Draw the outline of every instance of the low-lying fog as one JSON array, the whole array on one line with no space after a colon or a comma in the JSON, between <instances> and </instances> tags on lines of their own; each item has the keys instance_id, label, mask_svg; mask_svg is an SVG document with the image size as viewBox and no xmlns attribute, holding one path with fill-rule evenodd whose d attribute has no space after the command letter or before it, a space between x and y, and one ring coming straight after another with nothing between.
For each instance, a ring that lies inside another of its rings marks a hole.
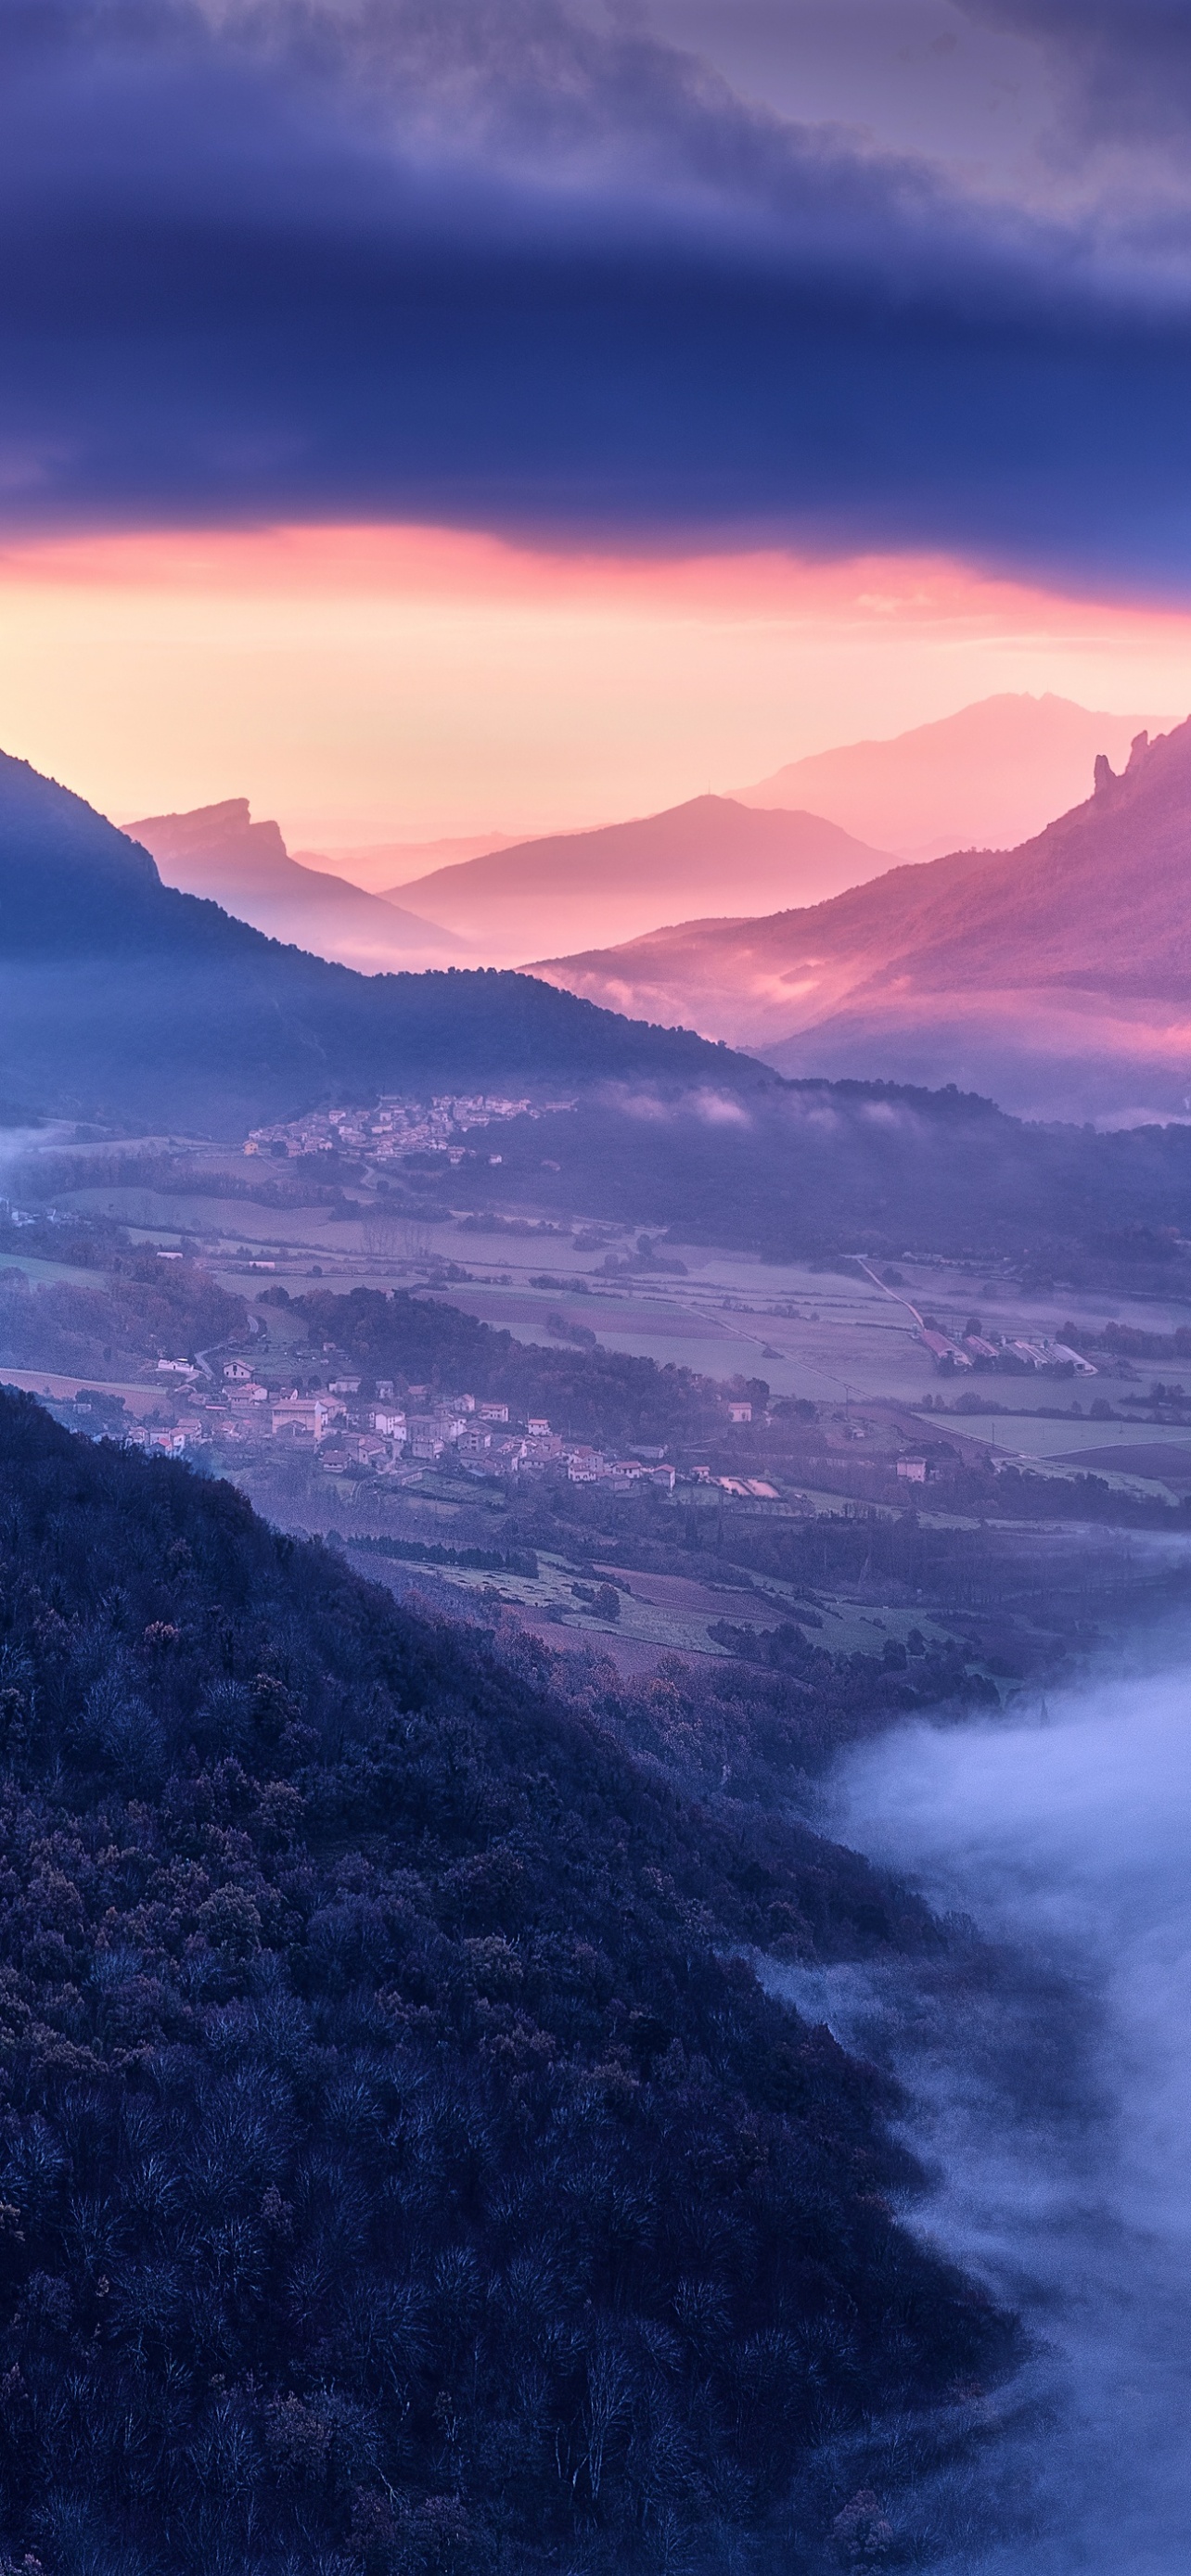
<instances>
[{"instance_id":1,"label":"low-lying fog","mask_svg":"<svg viewBox=\"0 0 1191 2576\"><path fill-rule=\"evenodd\" d=\"M1191 2566L1191 1661L1182 1669L1104 1685L1028 1721L901 1730L847 1763L837 1783L836 1833L916 1879L938 1908L960 1912L1012 1951L1004 1974L981 1965L981 1946L957 1935L957 1961L907 1980L836 1971L797 1981L797 2001L897 2068L914 2100L909 2132L934 2181L915 2222L1020 2311L1036 2352L1013 2388L992 2394L988 2443L975 2465L923 2480L894 2523L919 2563L953 2576L977 2569L1034 2576L1186 2576Z\"/></svg>"}]
</instances>

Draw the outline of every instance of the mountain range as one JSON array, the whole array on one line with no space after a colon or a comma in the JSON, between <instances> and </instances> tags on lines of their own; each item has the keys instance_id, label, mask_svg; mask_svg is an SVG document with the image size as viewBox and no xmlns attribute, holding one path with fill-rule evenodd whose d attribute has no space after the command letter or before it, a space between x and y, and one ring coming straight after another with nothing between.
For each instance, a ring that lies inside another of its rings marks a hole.
<instances>
[{"instance_id":1,"label":"mountain range","mask_svg":"<svg viewBox=\"0 0 1191 2576\"><path fill-rule=\"evenodd\" d=\"M969 846L1006 848L1020 844L1079 798L1098 751L1117 764L1127 759L1130 741L1144 725L1159 729L1155 717L1100 714L1056 695L1005 692L888 739L857 742L795 760L748 788L733 791L740 803L765 808L807 808L899 857L930 858Z\"/></svg>"},{"instance_id":2,"label":"mountain range","mask_svg":"<svg viewBox=\"0 0 1191 2576\"><path fill-rule=\"evenodd\" d=\"M736 797L704 795L643 818L532 838L490 834L425 843L394 842L291 855L275 822L254 823L242 796L188 812L151 817L126 827L156 858L166 882L217 902L270 935L369 972L411 965L520 964L528 956L618 945L672 923L731 910L733 917L815 905L886 872L893 856L1019 842L1078 796L1098 749L1115 761L1125 756L1138 720L1094 714L1062 698L1004 694L889 740L852 744L793 763Z\"/></svg>"},{"instance_id":3,"label":"mountain range","mask_svg":"<svg viewBox=\"0 0 1191 2576\"><path fill-rule=\"evenodd\" d=\"M152 856L73 793L0 753L0 1102L157 1132L172 1126L222 1137L336 1098L366 1098L380 1089L428 1092L508 1085L561 1088L612 1077L754 1085L774 1078L689 1034L637 1029L526 976L483 970L364 975L275 941L205 899L164 886Z\"/></svg>"},{"instance_id":4,"label":"mountain range","mask_svg":"<svg viewBox=\"0 0 1191 2576\"><path fill-rule=\"evenodd\" d=\"M166 884L210 898L268 935L368 971L411 962L421 965L445 963L464 954L463 943L450 932L333 874L311 868L290 856L276 821L252 822L248 799L234 798L201 809L143 819L127 825L128 835L151 853Z\"/></svg>"},{"instance_id":5,"label":"mountain range","mask_svg":"<svg viewBox=\"0 0 1191 2576\"><path fill-rule=\"evenodd\" d=\"M534 970L604 1006L650 1018L691 1022L707 1034L759 1052L788 1074L858 1075L932 1084L955 1080L1035 1116L1186 1114L1191 1092L1191 1026L1186 1012L1191 943L1191 722L1150 744L1139 734L1123 776L1100 755L1093 796L1012 852L968 851L893 871L822 904L758 919L696 920L602 953L551 961Z\"/></svg>"},{"instance_id":6,"label":"mountain range","mask_svg":"<svg viewBox=\"0 0 1191 2576\"><path fill-rule=\"evenodd\" d=\"M688 1031L645 1026L521 973L462 969L367 976L279 944L205 900L164 886L152 857L70 792L0 754L0 1102L4 1124L53 1113L131 1133L241 1138L249 1127L337 1101L487 1088L532 1096L540 1114L506 1122L498 1167L482 1156L453 1169L445 1206L592 1215L675 1228L682 1237L777 1254L967 1246L991 1252L1032 1245L1038 1258L1072 1276L1084 1244L1124 1243L1131 1263L1163 1257L1191 1230L1191 1126L1176 1124L1106 1137L1082 1128L1027 1126L955 1088L950 1058L933 1093L866 1080L795 1079ZM1159 877L1156 813L1168 811L1167 878L1181 875L1186 800L1166 775L1187 776L1187 729L1138 758L1127 780L1103 779L1093 820L1107 829L1104 908L1120 920L1130 908L1112 900L1111 850L1127 843L1144 795L1153 811L1139 846L1147 881ZM888 897L914 879L938 888L938 953L951 890L962 943L962 899L988 875L988 909L1007 863L967 858L898 872L841 900L841 911ZM1134 916L1150 922L1155 981L1167 992L1185 976L1190 942L1164 944L1162 899L1147 914L1139 893ZM1072 894L1059 834L1051 865L1050 911L1091 919L1086 866ZM444 1168L405 1176L418 1202ZM1074 816L1067 836L1074 865L1083 826ZM1015 899L1011 885L1000 909L1005 929Z\"/></svg>"}]
</instances>

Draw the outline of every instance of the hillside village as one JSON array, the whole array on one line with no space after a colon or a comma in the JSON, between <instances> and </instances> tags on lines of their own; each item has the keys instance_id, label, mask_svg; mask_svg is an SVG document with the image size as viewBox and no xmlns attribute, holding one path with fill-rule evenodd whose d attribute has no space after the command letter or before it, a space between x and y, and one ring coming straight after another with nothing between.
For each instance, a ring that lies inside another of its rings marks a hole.
<instances>
[{"instance_id":1,"label":"hillside village","mask_svg":"<svg viewBox=\"0 0 1191 2576\"><path fill-rule=\"evenodd\" d=\"M353 1106L314 1111L296 1120L254 1128L246 1140L243 1153L249 1157L266 1154L280 1160L347 1150L377 1164L399 1161L405 1154L423 1152L446 1153L454 1164L464 1159L468 1132L524 1116L535 1117L563 1112L576 1106L569 1098L534 1103L528 1098L481 1094L440 1094L425 1102L402 1095L382 1095L374 1106Z\"/></svg>"},{"instance_id":2,"label":"hillside village","mask_svg":"<svg viewBox=\"0 0 1191 2576\"><path fill-rule=\"evenodd\" d=\"M163 1376L187 1381L184 1412L170 1426L129 1425L130 1442L176 1455L211 1445L247 1448L273 1442L294 1454L313 1456L325 1473L397 1477L452 1457L465 1471L480 1477L511 1477L528 1467L563 1469L574 1484L607 1479L626 1485L646 1479L673 1491L676 1470L656 1456L611 1457L592 1445L564 1437L541 1415L511 1422L509 1404L465 1392L430 1398L427 1387L413 1387L399 1397L391 1380L380 1379L370 1391L358 1375L335 1376L326 1388L270 1387L245 1360L225 1360L220 1383L203 1384L198 1370L183 1362L158 1363ZM751 1408L735 1407L731 1418L751 1418Z\"/></svg>"},{"instance_id":3,"label":"hillside village","mask_svg":"<svg viewBox=\"0 0 1191 2576\"><path fill-rule=\"evenodd\" d=\"M127 1445L172 1456L209 1452L272 1452L312 1461L327 1476L416 1482L424 1470L453 1465L474 1478L509 1480L533 1470L563 1473L572 1485L604 1484L616 1492L647 1485L672 1494L678 1481L717 1485L729 1495L776 1501L777 1489L765 1478L715 1475L709 1466L676 1468L655 1444L621 1456L556 1430L542 1414L515 1420L508 1403L467 1392L433 1396L425 1385L398 1392L392 1379L369 1383L353 1373L334 1377L325 1388L269 1384L246 1359L223 1361L221 1380L184 1361L158 1361L158 1372L179 1402L167 1405L172 1420L111 1422ZM729 1397L720 1407L725 1426L740 1429L754 1422L753 1403ZM109 1412L100 1390L81 1389L71 1411L85 1428L93 1411Z\"/></svg>"}]
</instances>

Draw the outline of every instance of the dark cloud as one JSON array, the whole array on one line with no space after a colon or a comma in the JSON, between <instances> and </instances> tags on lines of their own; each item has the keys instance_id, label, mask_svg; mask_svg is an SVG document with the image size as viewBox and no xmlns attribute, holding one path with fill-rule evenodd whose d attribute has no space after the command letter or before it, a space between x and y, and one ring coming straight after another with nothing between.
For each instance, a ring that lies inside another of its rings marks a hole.
<instances>
[{"instance_id":1,"label":"dark cloud","mask_svg":"<svg viewBox=\"0 0 1191 2576\"><path fill-rule=\"evenodd\" d=\"M1035 39L1045 47L1058 71L1074 121L1086 136L1134 141L1169 138L1184 132L1191 115L1191 8L1186 0L956 0L966 16Z\"/></svg>"},{"instance_id":2,"label":"dark cloud","mask_svg":"<svg viewBox=\"0 0 1191 2576\"><path fill-rule=\"evenodd\" d=\"M1186 507L1191 333L1167 279L1101 223L1063 228L966 200L921 161L878 154L841 131L797 127L744 104L697 58L651 40L625 11L599 31L543 0L360 0L360 6L209 6L171 0L0 0L0 505L11 526L396 515L598 541L767 536L826 549L942 544L993 562L1181 587L1191 569Z\"/></svg>"}]
</instances>

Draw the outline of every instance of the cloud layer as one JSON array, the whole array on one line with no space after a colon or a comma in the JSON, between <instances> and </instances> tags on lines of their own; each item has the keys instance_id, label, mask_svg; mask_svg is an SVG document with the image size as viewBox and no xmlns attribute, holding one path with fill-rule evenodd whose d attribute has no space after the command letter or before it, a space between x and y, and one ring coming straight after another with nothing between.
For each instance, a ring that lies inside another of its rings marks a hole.
<instances>
[{"instance_id":1,"label":"cloud layer","mask_svg":"<svg viewBox=\"0 0 1191 2576\"><path fill-rule=\"evenodd\" d=\"M1047 52L1060 73L1072 129L1086 138L1137 140L1148 146L1185 133L1191 114L1191 18L1184 0L957 0L965 15L1035 39Z\"/></svg>"},{"instance_id":2,"label":"cloud layer","mask_svg":"<svg viewBox=\"0 0 1191 2576\"><path fill-rule=\"evenodd\" d=\"M1169 197L1052 220L963 193L935 167L839 128L799 126L740 100L708 64L618 16L597 27L550 0L358 0L358 5L207 5L188 0L0 0L0 201L8 252L0 289L0 512L10 528L403 518L595 543L775 540L826 553L931 547L1031 573L1184 593L1191 573L1191 344L1182 213ZM1062 48L1087 102L1125 18L1052 0L968 0ZM1165 28L1186 73L1183 13L1151 6L1154 51ZM1179 81L1153 75L1168 118Z\"/></svg>"}]
</instances>

